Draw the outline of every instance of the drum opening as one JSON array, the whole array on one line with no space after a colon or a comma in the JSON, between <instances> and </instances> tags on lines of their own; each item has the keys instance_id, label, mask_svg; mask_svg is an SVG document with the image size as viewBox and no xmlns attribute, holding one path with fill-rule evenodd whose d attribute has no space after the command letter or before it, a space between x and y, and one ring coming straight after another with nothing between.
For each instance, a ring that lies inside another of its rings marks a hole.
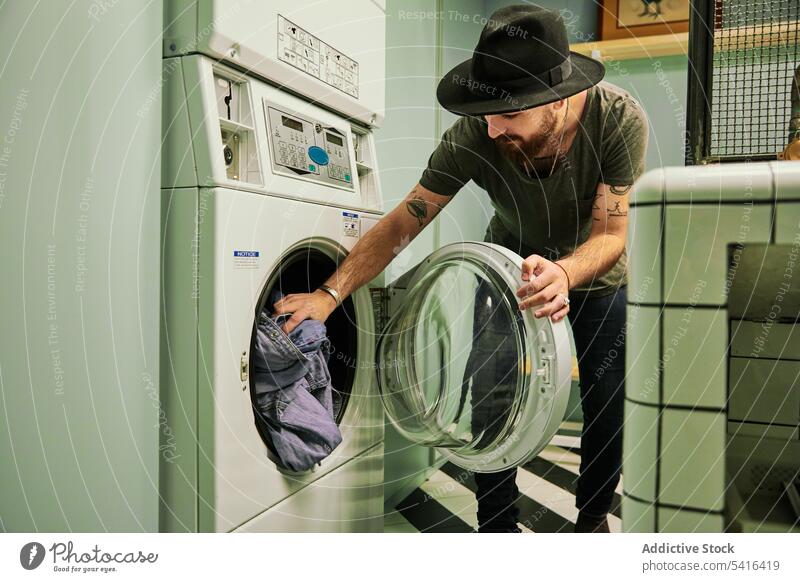
<instances>
[{"instance_id":1,"label":"drum opening","mask_svg":"<svg viewBox=\"0 0 800 582\"><path fill-rule=\"evenodd\" d=\"M253 370L253 361L256 321L262 312L270 315L274 307L268 303L272 289L279 289L284 295L312 292L325 282L345 257L344 253L339 252L335 258L315 247L308 245L300 248L288 255L268 279L257 306L251 340L250 360L250 369ZM357 368L358 329L355 308L350 296L338 308L334 310L325 322L327 336L330 341L331 354L327 363L331 378L334 421L340 424L347 410ZM267 432L256 414L256 422L260 435L271 452L275 454ZM255 413L256 409L255 392L251 374L250 389Z\"/></svg>"}]
</instances>

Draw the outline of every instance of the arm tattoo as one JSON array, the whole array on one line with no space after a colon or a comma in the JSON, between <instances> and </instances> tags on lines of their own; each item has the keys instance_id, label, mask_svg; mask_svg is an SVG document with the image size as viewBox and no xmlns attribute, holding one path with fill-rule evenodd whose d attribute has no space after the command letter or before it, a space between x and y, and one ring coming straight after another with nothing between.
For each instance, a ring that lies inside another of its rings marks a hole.
<instances>
[{"instance_id":1,"label":"arm tattoo","mask_svg":"<svg viewBox=\"0 0 800 582\"><path fill-rule=\"evenodd\" d=\"M620 208L620 202L616 201L613 208L608 208L608 216L613 217L623 217L627 216L627 212L621 209Z\"/></svg>"},{"instance_id":2,"label":"arm tattoo","mask_svg":"<svg viewBox=\"0 0 800 582\"><path fill-rule=\"evenodd\" d=\"M427 205L424 199L419 196L415 196L414 198L406 202L406 207L409 213L417 219L420 227L423 226L423 220L427 215Z\"/></svg>"},{"instance_id":3,"label":"arm tattoo","mask_svg":"<svg viewBox=\"0 0 800 582\"><path fill-rule=\"evenodd\" d=\"M628 193L632 186L630 185L626 185L616 186L612 185L608 187L612 194L619 195L624 195Z\"/></svg>"},{"instance_id":4,"label":"arm tattoo","mask_svg":"<svg viewBox=\"0 0 800 582\"><path fill-rule=\"evenodd\" d=\"M600 218L594 216L595 212L593 211L600 211L601 209L598 202L598 198L596 197L593 204L592 209L592 216L594 221L600 221Z\"/></svg>"}]
</instances>

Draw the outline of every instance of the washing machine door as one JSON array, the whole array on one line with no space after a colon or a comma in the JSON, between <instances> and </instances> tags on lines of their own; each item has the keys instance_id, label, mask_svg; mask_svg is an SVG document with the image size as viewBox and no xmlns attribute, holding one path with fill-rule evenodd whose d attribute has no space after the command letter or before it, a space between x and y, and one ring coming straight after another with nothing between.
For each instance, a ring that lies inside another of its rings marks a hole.
<instances>
[{"instance_id":1,"label":"washing machine door","mask_svg":"<svg viewBox=\"0 0 800 582\"><path fill-rule=\"evenodd\" d=\"M532 310L519 311L516 291L522 284L521 257L498 245L471 242L448 245L433 253L417 269L408 283L406 297L394 313L378 340L376 359L378 385L388 418L400 433L414 443L437 448L456 465L476 472L495 472L524 463L537 454L551 439L563 418L569 396L574 345L571 330L565 318L555 324L548 318L535 318Z\"/></svg>"}]
</instances>

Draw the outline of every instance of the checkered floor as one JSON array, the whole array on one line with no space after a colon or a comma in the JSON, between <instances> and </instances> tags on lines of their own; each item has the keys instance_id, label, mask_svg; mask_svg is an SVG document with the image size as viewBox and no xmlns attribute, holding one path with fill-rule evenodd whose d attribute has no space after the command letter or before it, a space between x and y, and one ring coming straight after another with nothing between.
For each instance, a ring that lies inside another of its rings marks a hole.
<instances>
[{"instance_id":1,"label":"checkered floor","mask_svg":"<svg viewBox=\"0 0 800 582\"><path fill-rule=\"evenodd\" d=\"M578 512L574 504L580 456L580 438L572 436L559 435L534 459L518 470L517 483L521 495L517 502L521 512L519 525L523 532L555 533L572 532ZM477 528L475 489L475 482L471 473L448 463L400 503L395 511L385 516L385 532L470 532ZM621 528L620 511L620 495L623 487L620 481L609 521L611 532L619 532Z\"/></svg>"}]
</instances>

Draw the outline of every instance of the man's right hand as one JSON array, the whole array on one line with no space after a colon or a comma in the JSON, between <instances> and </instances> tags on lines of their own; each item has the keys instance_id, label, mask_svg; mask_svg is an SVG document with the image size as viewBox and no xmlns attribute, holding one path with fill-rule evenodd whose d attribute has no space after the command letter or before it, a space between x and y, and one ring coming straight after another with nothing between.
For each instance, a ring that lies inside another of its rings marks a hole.
<instances>
[{"instance_id":1,"label":"man's right hand","mask_svg":"<svg viewBox=\"0 0 800 582\"><path fill-rule=\"evenodd\" d=\"M305 319L313 319L324 322L336 308L336 302L330 294L321 290L317 290L311 293L288 294L274 304L274 315L289 313L294 313L282 326L282 330L288 334Z\"/></svg>"}]
</instances>

